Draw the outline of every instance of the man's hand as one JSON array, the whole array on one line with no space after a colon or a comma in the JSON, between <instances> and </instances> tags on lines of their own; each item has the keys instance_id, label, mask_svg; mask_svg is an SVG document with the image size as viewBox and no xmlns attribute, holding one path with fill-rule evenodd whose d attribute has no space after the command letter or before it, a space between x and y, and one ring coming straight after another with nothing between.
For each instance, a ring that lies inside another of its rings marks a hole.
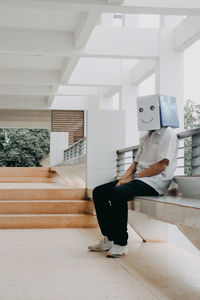
<instances>
[{"instance_id":1,"label":"man's hand","mask_svg":"<svg viewBox=\"0 0 200 300\"><path fill-rule=\"evenodd\" d=\"M123 176L118 182L116 185L116 187L120 186L121 185L129 182L133 180L132 176L130 176L128 177L123 178Z\"/></svg>"},{"instance_id":2,"label":"man's hand","mask_svg":"<svg viewBox=\"0 0 200 300\"><path fill-rule=\"evenodd\" d=\"M121 185L129 182L133 180L133 177L132 177L136 170L137 163L135 162L133 162L126 172L124 174L120 179L116 185L116 186L120 186Z\"/></svg>"},{"instance_id":3,"label":"man's hand","mask_svg":"<svg viewBox=\"0 0 200 300\"><path fill-rule=\"evenodd\" d=\"M164 159L152 165L148 168L138 173L138 178L155 176L161 173L165 170L169 163L169 161L168 159ZM121 178L116 185L116 187L129 182L133 180L133 174L135 173L136 169L137 163L134 162L131 166Z\"/></svg>"}]
</instances>

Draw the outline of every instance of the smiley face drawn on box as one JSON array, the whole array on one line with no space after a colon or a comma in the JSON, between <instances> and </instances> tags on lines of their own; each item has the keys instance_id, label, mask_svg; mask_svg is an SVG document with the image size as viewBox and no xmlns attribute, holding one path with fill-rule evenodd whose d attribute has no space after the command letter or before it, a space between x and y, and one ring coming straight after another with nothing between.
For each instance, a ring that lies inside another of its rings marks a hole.
<instances>
[{"instance_id":1,"label":"smiley face drawn on box","mask_svg":"<svg viewBox=\"0 0 200 300\"><path fill-rule=\"evenodd\" d=\"M165 126L169 126L174 128L179 126L177 111L176 102L176 98L174 97L167 96L157 94L159 95L154 95L139 97L137 99L137 109L138 123L138 127L139 131L153 130L157 130Z\"/></svg>"},{"instance_id":2,"label":"smiley face drawn on box","mask_svg":"<svg viewBox=\"0 0 200 300\"><path fill-rule=\"evenodd\" d=\"M160 129L160 118L159 103L159 99L155 95L151 95L151 96L138 97L137 100L137 105L138 125L138 129L141 131Z\"/></svg>"}]
</instances>

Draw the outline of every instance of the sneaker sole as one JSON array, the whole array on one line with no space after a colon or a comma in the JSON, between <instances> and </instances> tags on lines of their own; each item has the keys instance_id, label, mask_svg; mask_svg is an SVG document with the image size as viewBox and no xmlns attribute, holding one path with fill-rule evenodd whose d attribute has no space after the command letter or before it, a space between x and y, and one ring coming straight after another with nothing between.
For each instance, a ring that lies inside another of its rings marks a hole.
<instances>
[{"instance_id":1,"label":"sneaker sole","mask_svg":"<svg viewBox=\"0 0 200 300\"><path fill-rule=\"evenodd\" d=\"M106 252L110 250L111 249L92 249L88 248L88 251L91 252Z\"/></svg>"},{"instance_id":2,"label":"sneaker sole","mask_svg":"<svg viewBox=\"0 0 200 300\"><path fill-rule=\"evenodd\" d=\"M115 254L108 253L107 252L106 257L111 258L119 258L119 257L127 255L129 253Z\"/></svg>"}]
</instances>

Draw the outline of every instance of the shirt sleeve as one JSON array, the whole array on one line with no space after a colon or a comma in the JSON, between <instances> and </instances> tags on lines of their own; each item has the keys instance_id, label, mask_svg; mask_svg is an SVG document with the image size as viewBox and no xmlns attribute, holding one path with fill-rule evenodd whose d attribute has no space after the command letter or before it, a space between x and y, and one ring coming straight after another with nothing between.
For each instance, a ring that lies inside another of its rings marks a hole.
<instances>
[{"instance_id":1,"label":"shirt sleeve","mask_svg":"<svg viewBox=\"0 0 200 300\"><path fill-rule=\"evenodd\" d=\"M143 146L149 135L150 134L145 134L145 135L141 137L139 142L139 146L138 150L134 159L134 162L138 163L139 160L141 156L143 150Z\"/></svg>"},{"instance_id":2,"label":"shirt sleeve","mask_svg":"<svg viewBox=\"0 0 200 300\"><path fill-rule=\"evenodd\" d=\"M158 161L160 161L164 159L168 159L170 163L174 156L175 155L177 155L178 147L178 140L176 132L170 131L163 139L161 144L160 145L158 153Z\"/></svg>"}]
</instances>

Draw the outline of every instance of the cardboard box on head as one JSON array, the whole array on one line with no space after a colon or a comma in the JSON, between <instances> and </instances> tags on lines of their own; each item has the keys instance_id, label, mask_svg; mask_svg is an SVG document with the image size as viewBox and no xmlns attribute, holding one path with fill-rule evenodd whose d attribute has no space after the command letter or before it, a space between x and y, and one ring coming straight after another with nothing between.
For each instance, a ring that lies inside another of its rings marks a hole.
<instances>
[{"instance_id":1,"label":"cardboard box on head","mask_svg":"<svg viewBox=\"0 0 200 300\"><path fill-rule=\"evenodd\" d=\"M158 95L154 95L139 97L137 97L137 107L138 123L138 127L139 131L153 130L157 130L163 127L170 127L175 128L179 127L179 122L178 118L176 102L176 98L169 96L157 94Z\"/></svg>"}]
</instances>

